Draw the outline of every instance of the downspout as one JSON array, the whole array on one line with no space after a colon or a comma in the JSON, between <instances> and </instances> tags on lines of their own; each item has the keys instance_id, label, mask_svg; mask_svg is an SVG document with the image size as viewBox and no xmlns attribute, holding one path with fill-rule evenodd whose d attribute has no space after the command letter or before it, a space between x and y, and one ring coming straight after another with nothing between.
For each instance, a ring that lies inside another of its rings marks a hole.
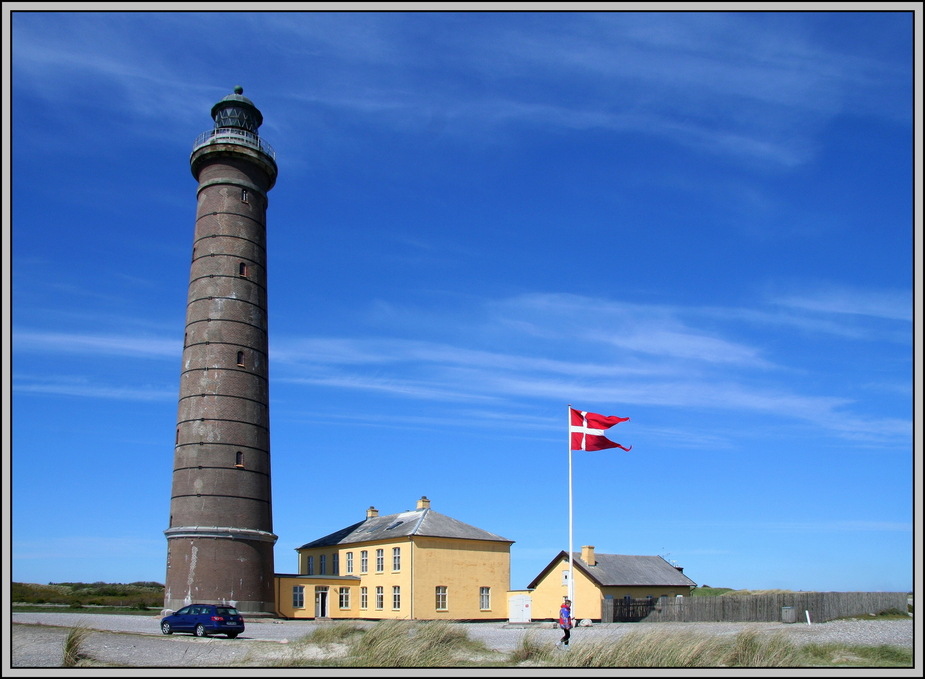
<instances>
[{"instance_id":1,"label":"downspout","mask_svg":"<svg viewBox=\"0 0 925 679\"><path fill-rule=\"evenodd\" d=\"M414 545L413 536L409 536L410 556L410 587L411 591L410 604L410 619L414 621L414 606L416 594L414 584Z\"/></svg>"},{"instance_id":2,"label":"downspout","mask_svg":"<svg viewBox=\"0 0 925 679\"><path fill-rule=\"evenodd\" d=\"M276 592L275 599L275 612L278 617L283 617L280 612L280 604L279 606L280 598L280 582L279 578L274 575L275 587Z\"/></svg>"}]
</instances>

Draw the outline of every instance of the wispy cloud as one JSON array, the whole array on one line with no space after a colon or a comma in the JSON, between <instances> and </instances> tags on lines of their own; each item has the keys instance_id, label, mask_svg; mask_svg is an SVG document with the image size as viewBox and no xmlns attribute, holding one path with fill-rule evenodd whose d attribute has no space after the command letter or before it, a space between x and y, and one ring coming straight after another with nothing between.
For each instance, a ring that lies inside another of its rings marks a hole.
<instances>
[{"instance_id":1,"label":"wispy cloud","mask_svg":"<svg viewBox=\"0 0 925 679\"><path fill-rule=\"evenodd\" d=\"M26 376L15 375L12 384L12 390L15 395L34 394L41 394L82 398L127 401L159 402L176 399L178 394L176 388L171 388L161 385L144 385L106 384L90 381L81 377L55 376L47 376L37 379Z\"/></svg>"},{"instance_id":2,"label":"wispy cloud","mask_svg":"<svg viewBox=\"0 0 925 679\"><path fill-rule=\"evenodd\" d=\"M853 290L842 288L829 288L827 289L781 296L772 301L784 307L828 314L849 315L905 321L912 321L913 304L911 290L890 291Z\"/></svg>"},{"instance_id":3,"label":"wispy cloud","mask_svg":"<svg viewBox=\"0 0 925 679\"><path fill-rule=\"evenodd\" d=\"M856 403L851 395L803 393L799 384L787 379L792 369L764 358L758 348L729 339L715 326L716 310L623 304L575 295L534 294L493 301L485 305L479 331L492 337L497 345L511 348L505 351L475 350L464 345L474 339L460 324L457 344L390 337L277 339L272 355L286 367L280 380L452 402L570 398L585 403L628 403L705 411L747 412L823 427L855 442L902 441L908 437L910 422L861 417L851 411ZM681 317L710 321L710 332L682 321ZM427 318L420 318L414 328L426 328ZM735 320L734 309L726 312Z\"/></svg>"},{"instance_id":4,"label":"wispy cloud","mask_svg":"<svg viewBox=\"0 0 925 679\"><path fill-rule=\"evenodd\" d=\"M847 105L867 100L890 101L891 97L861 96L857 93L904 86L903 77L875 62L828 51L789 25L768 23L758 31L729 12L703 16L635 13L567 13L554 23L472 15L431 15L424 26L415 15L353 14L348 21L336 14L298 13L253 13L246 20L252 35L273 34L266 48L280 52L278 75L285 82L311 82L309 89L278 87L280 98L307 103L309 116L326 109L364 118L364 125L409 131L425 129L435 114L446 122L441 131L471 139L512 125L562 129L593 128L657 136L673 143L736 159L757 159L788 167L811 159L817 133ZM190 64L177 53L150 46L169 37L147 29L142 14L115 13L102 19L70 18L80 29L52 20L17 24L16 70L18 91L29 90L57 102L76 71L120 92L123 109L136 117L156 116L167 107L175 120L198 117L199 97L222 96L190 81ZM223 34L219 26L241 26L238 13L179 14L154 29L180 35L197 31L197 40ZM287 132L287 123L274 118L271 124ZM335 119L328 119L330 133L340 128ZM895 118L896 111L872 112Z\"/></svg>"},{"instance_id":5,"label":"wispy cloud","mask_svg":"<svg viewBox=\"0 0 925 679\"><path fill-rule=\"evenodd\" d=\"M153 337L139 337L135 335L105 335L17 330L12 334L12 344L14 352L33 353L93 355L108 356L127 356L139 358L153 358L178 357L182 348L179 341Z\"/></svg>"},{"instance_id":6,"label":"wispy cloud","mask_svg":"<svg viewBox=\"0 0 925 679\"><path fill-rule=\"evenodd\" d=\"M789 380L774 375L787 375L792 369L763 356L765 350L729 337L739 320L735 311L621 303L570 294L532 294L482 302L474 317L459 316L453 322L454 342L422 340L431 324L423 311L402 316L403 336L369 335L362 337L275 337L271 349L275 384L306 385L435 402L483 404L566 398L585 403L627 403L688 409L754 413L820 426L854 442L903 440L909 436L909 421L882 420L853 413L854 399L838 391L833 395L803 392ZM20 353L175 359L180 353L179 342L155 337L19 331L14 334L14 348ZM173 389L77 378L32 380L17 374L14 392L144 400L175 398ZM894 319L899 315L898 294L850 294L846 293L801 297L795 307L809 316L872 314ZM767 311L763 323L774 323L774 314ZM485 340L504 350L479 347ZM718 325L715 319L725 317L736 322Z\"/></svg>"}]
</instances>

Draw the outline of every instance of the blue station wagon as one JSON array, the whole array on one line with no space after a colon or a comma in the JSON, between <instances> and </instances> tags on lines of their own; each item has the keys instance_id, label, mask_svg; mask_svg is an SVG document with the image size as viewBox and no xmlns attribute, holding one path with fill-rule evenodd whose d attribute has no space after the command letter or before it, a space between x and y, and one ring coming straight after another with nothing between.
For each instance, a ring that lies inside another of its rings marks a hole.
<instances>
[{"instance_id":1,"label":"blue station wagon","mask_svg":"<svg viewBox=\"0 0 925 679\"><path fill-rule=\"evenodd\" d=\"M230 606L211 604L194 604L184 607L172 614L164 617L161 621L161 629L163 634L167 635L177 632L185 632L192 633L199 637L205 637L215 634L224 634L232 640L245 630L244 620L236 608Z\"/></svg>"}]
</instances>

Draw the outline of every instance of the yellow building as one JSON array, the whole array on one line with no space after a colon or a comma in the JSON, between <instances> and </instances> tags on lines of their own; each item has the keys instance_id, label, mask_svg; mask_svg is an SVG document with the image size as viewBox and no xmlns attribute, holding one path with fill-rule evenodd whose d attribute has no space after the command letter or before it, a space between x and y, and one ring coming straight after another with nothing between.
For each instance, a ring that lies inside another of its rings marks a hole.
<instances>
[{"instance_id":1,"label":"yellow building","mask_svg":"<svg viewBox=\"0 0 925 679\"><path fill-rule=\"evenodd\" d=\"M372 506L366 512L367 519L298 547L298 574L275 574L277 612L281 617L321 619L507 620L507 594L510 584L510 549L512 541L433 511L427 498L421 497L415 510L383 516Z\"/></svg>"},{"instance_id":2,"label":"yellow building","mask_svg":"<svg viewBox=\"0 0 925 679\"><path fill-rule=\"evenodd\" d=\"M690 596L697 584L682 573L683 569L670 563L660 556L645 556L602 554L595 555L594 546L583 546L581 552L572 554L574 579L572 612L576 619L600 620L602 616L602 603L608 597L619 601L648 600L664 597ZM528 586L533 620L556 619L559 608L569 592L569 557L567 551L561 551Z\"/></svg>"}]
</instances>

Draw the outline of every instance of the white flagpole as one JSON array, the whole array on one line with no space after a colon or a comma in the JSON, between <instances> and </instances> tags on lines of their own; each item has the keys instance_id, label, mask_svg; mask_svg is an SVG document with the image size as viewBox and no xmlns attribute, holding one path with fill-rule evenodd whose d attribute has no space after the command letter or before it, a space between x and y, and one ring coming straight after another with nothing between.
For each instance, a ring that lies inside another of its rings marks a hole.
<instances>
[{"instance_id":1,"label":"white flagpole","mask_svg":"<svg viewBox=\"0 0 925 679\"><path fill-rule=\"evenodd\" d=\"M568 588L568 597L574 607L573 562L573 517L572 468L572 455L571 434L570 430L571 422L571 406L569 403L568 408L568 424L567 428L568 438L568 482L569 488L568 492L569 498L569 532L568 545L569 565Z\"/></svg>"}]
</instances>

